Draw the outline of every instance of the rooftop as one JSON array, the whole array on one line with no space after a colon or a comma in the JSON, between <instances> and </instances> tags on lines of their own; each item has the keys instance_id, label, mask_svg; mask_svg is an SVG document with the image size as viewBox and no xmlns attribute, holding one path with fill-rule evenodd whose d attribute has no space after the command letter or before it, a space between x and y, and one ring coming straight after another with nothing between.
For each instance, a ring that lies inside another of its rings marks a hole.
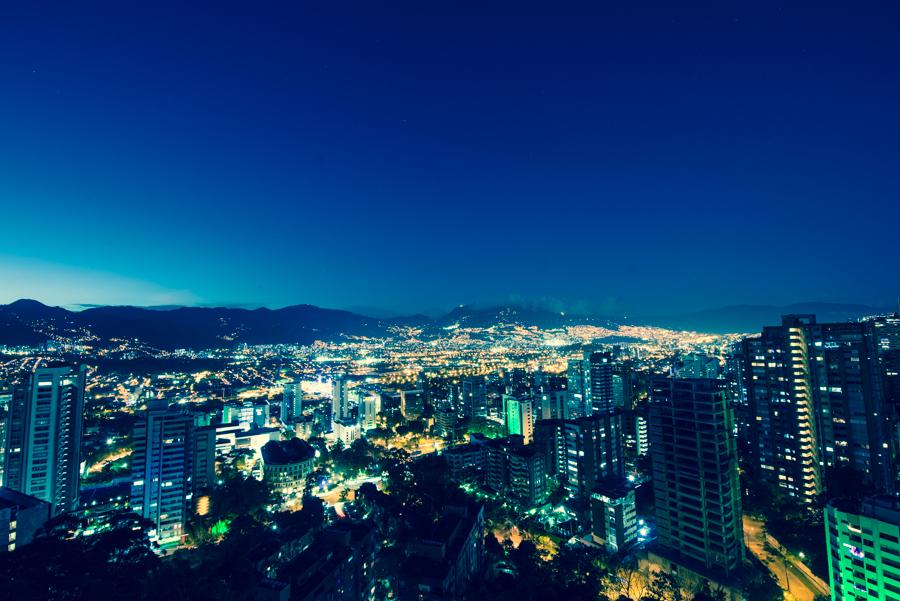
<instances>
[{"instance_id":1,"label":"rooftop","mask_svg":"<svg viewBox=\"0 0 900 601\"><path fill-rule=\"evenodd\" d=\"M264 463L269 464L280 464L295 463L312 459L315 455L315 451L311 445L304 440L298 438L294 438L287 441L271 441L265 444L261 450Z\"/></svg>"},{"instance_id":2,"label":"rooftop","mask_svg":"<svg viewBox=\"0 0 900 601\"><path fill-rule=\"evenodd\" d=\"M0 487L0 509L5 509L11 507L34 507L48 504L44 501L37 498L14 490L7 487Z\"/></svg>"}]
</instances>

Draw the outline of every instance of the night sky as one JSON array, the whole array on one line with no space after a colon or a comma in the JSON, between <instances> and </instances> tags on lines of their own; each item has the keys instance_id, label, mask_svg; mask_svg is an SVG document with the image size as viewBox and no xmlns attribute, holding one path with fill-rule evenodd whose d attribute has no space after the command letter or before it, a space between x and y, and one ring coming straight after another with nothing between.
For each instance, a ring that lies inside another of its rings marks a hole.
<instances>
[{"instance_id":1,"label":"night sky","mask_svg":"<svg viewBox=\"0 0 900 601\"><path fill-rule=\"evenodd\" d=\"M900 270L900 25L889 19L784 17L535 18L324 16L268 5L257 13L211 7L192 13L156 5L143 15L117 1L15 15L0 22L0 303L27 296L49 303L317 305L397 311L438 311L460 303L529 302L576 310L665 313L743 303L781 304L811 300L889 304L898 293Z\"/></svg>"}]
</instances>

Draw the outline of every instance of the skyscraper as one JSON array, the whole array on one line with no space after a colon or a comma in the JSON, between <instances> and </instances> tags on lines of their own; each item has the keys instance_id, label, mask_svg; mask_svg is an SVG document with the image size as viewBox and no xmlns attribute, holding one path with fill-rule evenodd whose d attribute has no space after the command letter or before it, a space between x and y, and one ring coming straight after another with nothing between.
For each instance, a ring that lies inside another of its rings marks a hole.
<instances>
[{"instance_id":1,"label":"skyscraper","mask_svg":"<svg viewBox=\"0 0 900 601\"><path fill-rule=\"evenodd\" d=\"M537 506L544 502L547 493L545 459L544 455L533 445L527 445L510 450L508 454L509 486L509 493L512 498L527 507Z\"/></svg>"},{"instance_id":2,"label":"skyscraper","mask_svg":"<svg viewBox=\"0 0 900 601\"><path fill-rule=\"evenodd\" d=\"M591 412L594 414L607 413L613 410L616 406L614 387L614 366L612 355L606 352L594 352L589 355L588 363L589 368L590 402Z\"/></svg>"},{"instance_id":3,"label":"skyscraper","mask_svg":"<svg viewBox=\"0 0 900 601\"><path fill-rule=\"evenodd\" d=\"M147 410L134 425L133 438L131 508L155 525L150 537L164 547L180 544L185 534L185 525L192 506L192 500L195 487L195 467L207 466L211 460L209 456L214 450L205 436L197 436L193 417L176 408L168 408L166 401L151 401ZM197 453L204 453L203 461L198 460Z\"/></svg>"},{"instance_id":4,"label":"skyscraper","mask_svg":"<svg viewBox=\"0 0 900 601\"><path fill-rule=\"evenodd\" d=\"M379 392L373 391L369 391L362 399L360 403L359 415L361 430L368 431L377 428L377 417L381 410L381 396Z\"/></svg>"},{"instance_id":5,"label":"skyscraper","mask_svg":"<svg viewBox=\"0 0 900 601\"><path fill-rule=\"evenodd\" d=\"M548 476L555 477L560 480L564 479L566 472L567 460L565 426L568 420L554 419L546 419L535 422L534 437L534 443L545 457L545 466Z\"/></svg>"},{"instance_id":6,"label":"skyscraper","mask_svg":"<svg viewBox=\"0 0 900 601\"><path fill-rule=\"evenodd\" d=\"M760 476L806 502L812 502L821 490L821 479L812 380L809 361L811 341L806 326L815 321L813 316L784 316L782 326L764 328L761 338L745 339L743 351L748 363L748 368L745 373L750 415L750 457L747 464Z\"/></svg>"},{"instance_id":7,"label":"skyscraper","mask_svg":"<svg viewBox=\"0 0 900 601\"><path fill-rule=\"evenodd\" d=\"M0 405L0 486L4 486L5 479L4 475L8 428L9 417L9 413L5 405Z\"/></svg>"},{"instance_id":8,"label":"skyscraper","mask_svg":"<svg viewBox=\"0 0 900 601\"><path fill-rule=\"evenodd\" d=\"M616 411L565 421L561 433L564 437L565 459L565 473L561 475L570 497L587 501L599 483L610 479L618 480L624 477L624 463L621 413Z\"/></svg>"},{"instance_id":9,"label":"skyscraper","mask_svg":"<svg viewBox=\"0 0 900 601\"><path fill-rule=\"evenodd\" d=\"M890 601L900 597L900 504L895 497L880 496L861 503L849 500L834 501L825 509L825 525L828 554L828 569L832 598L836 601Z\"/></svg>"},{"instance_id":10,"label":"skyscraper","mask_svg":"<svg viewBox=\"0 0 900 601\"><path fill-rule=\"evenodd\" d=\"M649 407L650 448L654 486L656 524L660 549L668 558L687 567L730 577L738 571L743 561L742 522L736 443L733 433L734 420L718 381L710 379L694 379L682 380L656 377L651 380L651 397Z\"/></svg>"},{"instance_id":11,"label":"skyscraper","mask_svg":"<svg viewBox=\"0 0 900 601\"><path fill-rule=\"evenodd\" d=\"M900 313L895 313L891 315L878 317L866 321L866 327L876 356L885 412L889 415L891 422L891 428L894 434L891 438L892 443L891 454L892 475L894 479L886 489L896 492L900 489L896 481L898 475L896 467L900 461L900 437L896 434L900 428Z\"/></svg>"},{"instance_id":12,"label":"skyscraper","mask_svg":"<svg viewBox=\"0 0 900 601\"><path fill-rule=\"evenodd\" d=\"M284 385L283 392L281 407L281 423L286 424L291 423L302 415L303 409L302 405L303 397L301 382L297 381Z\"/></svg>"},{"instance_id":13,"label":"skyscraper","mask_svg":"<svg viewBox=\"0 0 900 601\"><path fill-rule=\"evenodd\" d=\"M535 406L534 415L535 420L552 419L564 419L568 417L567 390L536 390L534 393L534 402Z\"/></svg>"},{"instance_id":14,"label":"skyscraper","mask_svg":"<svg viewBox=\"0 0 900 601\"><path fill-rule=\"evenodd\" d=\"M633 379L633 368L631 362L616 362L613 366L612 383L613 405L615 407L630 410L633 405L634 388Z\"/></svg>"},{"instance_id":15,"label":"skyscraper","mask_svg":"<svg viewBox=\"0 0 900 601\"><path fill-rule=\"evenodd\" d=\"M400 390L400 410L402 415L409 420L418 419L423 414L425 403L425 394L424 390L418 389L412 390Z\"/></svg>"},{"instance_id":16,"label":"skyscraper","mask_svg":"<svg viewBox=\"0 0 900 601\"><path fill-rule=\"evenodd\" d=\"M457 393L453 395L451 399L454 403L461 416L468 419L473 419L484 418L487 414L487 398L485 381L483 377L477 376L470 376L464 378L457 384L451 388Z\"/></svg>"},{"instance_id":17,"label":"skyscraper","mask_svg":"<svg viewBox=\"0 0 900 601\"><path fill-rule=\"evenodd\" d=\"M76 509L78 503L80 456L86 367L65 367L39 368L26 377L24 382L14 390L10 405L4 475L5 483L8 487L50 503L53 516Z\"/></svg>"},{"instance_id":18,"label":"skyscraper","mask_svg":"<svg viewBox=\"0 0 900 601\"><path fill-rule=\"evenodd\" d=\"M567 365L567 386L568 402L569 406L568 411L570 417L574 418L589 415L591 411L591 393L589 371L589 362L585 359L580 357L576 359L569 359Z\"/></svg>"},{"instance_id":19,"label":"skyscraper","mask_svg":"<svg viewBox=\"0 0 900 601\"><path fill-rule=\"evenodd\" d=\"M346 379L342 376L336 376L332 382L332 421L339 421L348 419L350 415L348 389Z\"/></svg>"},{"instance_id":20,"label":"skyscraper","mask_svg":"<svg viewBox=\"0 0 900 601\"><path fill-rule=\"evenodd\" d=\"M781 326L766 327L759 338L746 339L743 344L745 385L748 400L749 466L763 479L808 503L813 501L822 488L823 467L838 466L850 467L869 477L878 488L886 488L892 480L890 444L891 410L885 406L884 381L871 325L864 323L817 324L813 315L792 315L783 317Z\"/></svg>"}]
</instances>

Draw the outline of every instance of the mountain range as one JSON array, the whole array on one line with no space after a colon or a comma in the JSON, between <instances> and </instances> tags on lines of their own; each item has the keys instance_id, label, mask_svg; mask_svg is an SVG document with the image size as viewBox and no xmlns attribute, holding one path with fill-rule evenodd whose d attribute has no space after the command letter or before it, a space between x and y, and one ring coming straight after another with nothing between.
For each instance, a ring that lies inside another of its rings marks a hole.
<instances>
[{"instance_id":1,"label":"mountain range","mask_svg":"<svg viewBox=\"0 0 900 601\"><path fill-rule=\"evenodd\" d=\"M217 348L237 343L258 344L296 343L307 344L317 340L333 340L343 335L380 336L387 335L392 327L413 326L433 333L454 326L485 328L501 324L514 324L552 328L575 324L614 325L623 321L595 315L571 315L548 310L510 306L479 308L468 305L458 306L445 315L435 318L419 315L385 318L369 317L348 311L322 308L311 305L295 305L278 309L208 308L203 307L147 308L127 306L99 306L77 311L48 306L36 301L23 299L0 307L0 346L39 345L52 338L81 338L92 335L102 340L131 339L159 349L193 348ZM717 333L759 331L762 326L779 323L781 315L789 313L815 313L821 321L847 321L866 315L888 312L887 308L825 303L805 303L785 306L742 305L672 316L629 319L629 323Z\"/></svg>"}]
</instances>

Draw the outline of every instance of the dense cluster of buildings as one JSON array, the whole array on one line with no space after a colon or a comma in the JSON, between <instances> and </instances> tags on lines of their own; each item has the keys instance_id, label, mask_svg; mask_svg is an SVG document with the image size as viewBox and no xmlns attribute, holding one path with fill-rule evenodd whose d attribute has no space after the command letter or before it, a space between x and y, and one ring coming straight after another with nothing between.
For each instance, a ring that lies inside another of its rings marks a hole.
<instances>
[{"instance_id":1,"label":"dense cluster of buildings","mask_svg":"<svg viewBox=\"0 0 900 601\"><path fill-rule=\"evenodd\" d=\"M391 435L393 423L417 424L449 444L442 454L455 481L506 502L522 516L537 516L566 538L622 555L640 549L653 565L716 583L736 599L749 562L744 543L739 466L754 479L812 508L836 467L858 473L879 494L871 499L834 501L827 509L823 536L828 547L830 583L833 599L900 599L900 506L895 495L900 444L900 316L882 316L856 322L823 324L810 315L793 315L737 343L726 357L691 351L648 362L621 346L597 345L570 353L562 370L511 368L485 375L466 373L440 378L416 377L388 387L347 371L332 376L311 394L303 380L289 381L275 397L234 397L215 409L153 397L142 397L130 437L130 468L126 494L108 500L111 510L127 507L150 522L150 538L164 549L184 544L191 514L206 512L210 493L217 485L217 463L239 456L244 472L267 482L287 499L300 497L311 488L309 477L320 467L314 438L345 448L377 431ZM0 537L7 552L29 542L51 518L80 506L86 379L85 367L41 365L0 392ZM257 595L274 599L374 599L373 567L379 544L371 524L348 521L309 534L266 573ZM464 587L484 571L484 507L474 505L446 507L444 517L407 544L397 580L400 599L462 599ZM636 497L651 479L653 512L639 516ZM503 433L495 437L471 431L488 427Z\"/></svg>"}]
</instances>

